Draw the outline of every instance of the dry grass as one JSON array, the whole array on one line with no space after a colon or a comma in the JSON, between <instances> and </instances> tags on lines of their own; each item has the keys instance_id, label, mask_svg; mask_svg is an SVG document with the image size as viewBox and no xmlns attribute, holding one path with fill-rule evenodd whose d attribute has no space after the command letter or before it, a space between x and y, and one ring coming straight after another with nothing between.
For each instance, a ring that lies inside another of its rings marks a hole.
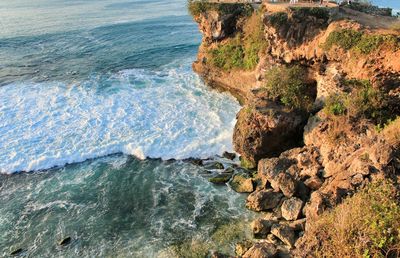
<instances>
[{"instance_id":1,"label":"dry grass","mask_svg":"<svg viewBox=\"0 0 400 258\"><path fill-rule=\"evenodd\" d=\"M400 143L400 117L398 117L398 118L391 122L386 125L382 131L382 133L388 142L393 145L399 145Z\"/></svg>"},{"instance_id":2,"label":"dry grass","mask_svg":"<svg viewBox=\"0 0 400 258\"><path fill-rule=\"evenodd\" d=\"M347 198L344 202L329 212L325 212L317 221L311 222L310 229L305 236L304 243L306 243L303 251L315 257L398 257L400 248L400 207L398 203L395 189L392 183L388 181L379 181L371 184L366 188L357 193L352 197Z\"/></svg>"}]
</instances>

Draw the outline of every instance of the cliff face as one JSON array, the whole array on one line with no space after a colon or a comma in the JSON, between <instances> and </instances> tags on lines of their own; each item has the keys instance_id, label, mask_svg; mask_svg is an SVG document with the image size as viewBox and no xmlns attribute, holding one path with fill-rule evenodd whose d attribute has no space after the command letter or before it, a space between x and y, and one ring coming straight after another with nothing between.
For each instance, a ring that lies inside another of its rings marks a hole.
<instances>
[{"instance_id":1,"label":"cliff face","mask_svg":"<svg viewBox=\"0 0 400 258\"><path fill-rule=\"evenodd\" d=\"M197 61L193 65L194 70L210 85L229 91L240 99L244 105L238 114L233 139L235 150L242 156L242 165L252 169L258 167L258 188L248 199L248 207L257 211L264 210L271 212L274 216L257 224L259 231L262 223L265 230L285 243L292 255L306 256L307 225L324 211L340 203L343 198L377 178L393 178L396 182L400 171L400 127L397 117L400 113L400 32L390 29L398 20L391 17L378 17L335 6L327 8L311 7L290 7L286 5L263 4L258 11L250 12L235 12L227 14L211 8L195 16L204 37L200 47ZM247 253L247 258L262 254L264 247L255 245ZM278 198L269 191L282 193L281 201L273 207L265 207L265 203ZM382 133L390 126L390 133ZM287 213L297 209L296 215Z\"/></svg>"}]
</instances>

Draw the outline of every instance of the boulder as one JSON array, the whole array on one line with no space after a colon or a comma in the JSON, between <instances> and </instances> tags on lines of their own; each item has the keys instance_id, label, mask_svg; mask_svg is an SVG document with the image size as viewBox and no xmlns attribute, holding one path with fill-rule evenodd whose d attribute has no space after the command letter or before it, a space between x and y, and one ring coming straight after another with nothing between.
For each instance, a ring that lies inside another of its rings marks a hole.
<instances>
[{"instance_id":1,"label":"boulder","mask_svg":"<svg viewBox=\"0 0 400 258\"><path fill-rule=\"evenodd\" d=\"M308 219L313 219L319 216L324 210L324 199L322 195L317 191L316 191L312 193L309 201L305 206L303 212L303 213L307 218Z\"/></svg>"},{"instance_id":2,"label":"boulder","mask_svg":"<svg viewBox=\"0 0 400 258\"><path fill-rule=\"evenodd\" d=\"M317 190L322 186L323 182L319 177L315 176L308 178L304 183L306 186L312 190Z\"/></svg>"},{"instance_id":3,"label":"boulder","mask_svg":"<svg viewBox=\"0 0 400 258\"><path fill-rule=\"evenodd\" d=\"M237 192L242 193L250 193L254 191L254 186L252 178L249 178L247 175L243 174L238 174L234 175L230 183L229 183L232 189Z\"/></svg>"},{"instance_id":4,"label":"boulder","mask_svg":"<svg viewBox=\"0 0 400 258\"><path fill-rule=\"evenodd\" d=\"M278 191L282 191L285 196L291 198L296 192L297 184L296 180L289 174L285 172L289 169L295 161L287 158L272 158L268 159L264 159L259 162L258 175L262 180L265 185L268 181L274 190Z\"/></svg>"},{"instance_id":5,"label":"boulder","mask_svg":"<svg viewBox=\"0 0 400 258\"><path fill-rule=\"evenodd\" d=\"M287 225L281 224L274 224L271 229L271 233L281 240L284 243L290 247L293 247L295 242L295 234L293 229Z\"/></svg>"},{"instance_id":6,"label":"boulder","mask_svg":"<svg viewBox=\"0 0 400 258\"><path fill-rule=\"evenodd\" d=\"M302 218L304 219L301 219L293 221L288 222L287 225L293 229L295 231L303 231L305 230L306 218Z\"/></svg>"},{"instance_id":7,"label":"boulder","mask_svg":"<svg viewBox=\"0 0 400 258\"><path fill-rule=\"evenodd\" d=\"M299 217L301 213L303 206L303 201L298 198L294 197L291 198L284 201L281 207L282 217L287 220L297 220Z\"/></svg>"},{"instance_id":8,"label":"boulder","mask_svg":"<svg viewBox=\"0 0 400 258\"><path fill-rule=\"evenodd\" d=\"M258 190L250 194L247 198L246 203L246 207L249 209L256 211L261 211L270 210L278 206L283 196L282 194L278 192L274 192L271 188L267 190Z\"/></svg>"},{"instance_id":9,"label":"boulder","mask_svg":"<svg viewBox=\"0 0 400 258\"><path fill-rule=\"evenodd\" d=\"M240 154L247 163L251 164L255 167L260 159L267 157L275 156L288 149L293 147L301 140L304 126L306 122L307 116L302 112L289 109L273 101L264 99L255 99L251 105L243 107L237 116L237 122L234 129L233 140L235 150Z\"/></svg>"},{"instance_id":10,"label":"boulder","mask_svg":"<svg viewBox=\"0 0 400 258\"><path fill-rule=\"evenodd\" d=\"M252 231L255 238L265 238L270 232L272 225L274 225L278 221L259 219L261 218L254 220L251 224Z\"/></svg>"},{"instance_id":11,"label":"boulder","mask_svg":"<svg viewBox=\"0 0 400 258\"><path fill-rule=\"evenodd\" d=\"M274 245L266 242L261 242L253 245L243 256L243 258L269 258L276 257L277 255L277 250Z\"/></svg>"}]
</instances>

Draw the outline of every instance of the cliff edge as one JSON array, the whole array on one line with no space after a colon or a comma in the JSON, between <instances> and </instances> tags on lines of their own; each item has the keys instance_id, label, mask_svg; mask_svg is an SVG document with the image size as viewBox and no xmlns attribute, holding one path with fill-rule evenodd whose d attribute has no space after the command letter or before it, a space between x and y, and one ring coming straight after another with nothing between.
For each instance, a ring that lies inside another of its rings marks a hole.
<instances>
[{"instance_id":1,"label":"cliff edge","mask_svg":"<svg viewBox=\"0 0 400 258\"><path fill-rule=\"evenodd\" d=\"M255 235L262 239L248 248L239 245L239 257L272 257L278 254L298 257L319 256L325 235L319 235L321 241L315 239L317 226L316 221L350 196L358 194L377 182L390 181L390 186L397 186L400 173L400 71L400 35L398 18L360 12L349 6L301 4L297 5L263 3L256 10L249 4L214 4L201 1L189 1L189 9L204 36L193 68L210 86L229 91L241 101L243 107L238 114L233 139L235 149L241 156L242 166L251 169L257 169L255 191L248 196L246 205L249 209L266 212L265 218L255 221L252 226ZM394 237L380 246L381 255L393 255L392 246L399 246L400 238ZM368 252L376 254L368 236L364 236Z\"/></svg>"}]
</instances>

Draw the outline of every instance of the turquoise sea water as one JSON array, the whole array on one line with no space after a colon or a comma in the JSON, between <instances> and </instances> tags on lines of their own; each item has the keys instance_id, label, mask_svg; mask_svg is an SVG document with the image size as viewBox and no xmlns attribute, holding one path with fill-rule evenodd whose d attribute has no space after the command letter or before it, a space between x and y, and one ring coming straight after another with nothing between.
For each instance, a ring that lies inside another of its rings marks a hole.
<instances>
[{"instance_id":1,"label":"turquoise sea water","mask_svg":"<svg viewBox=\"0 0 400 258\"><path fill-rule=\"evenodd\" d=\"M231 136L239 105L233 97L208 89L192 71L191 64L195 58L201 38L197 26L187 14L184 0L169 1L117 0L35 0L17 0L13 1L0 1L0 250L0 257L7 256L13 250L21 248L23 256L36 257L179 257L192 254L197 249L217 247L232 253L231 241L222 236L240 220L245 221L251 215L244 209L244 196L236 193L223 186L214 186L208 182L203 169L187 163L144 158L180 159L191 157L209 157L232 149ZM69 245L61 248L56 242L68 236L73 239Z\"/></svg>"}]
</instances>

